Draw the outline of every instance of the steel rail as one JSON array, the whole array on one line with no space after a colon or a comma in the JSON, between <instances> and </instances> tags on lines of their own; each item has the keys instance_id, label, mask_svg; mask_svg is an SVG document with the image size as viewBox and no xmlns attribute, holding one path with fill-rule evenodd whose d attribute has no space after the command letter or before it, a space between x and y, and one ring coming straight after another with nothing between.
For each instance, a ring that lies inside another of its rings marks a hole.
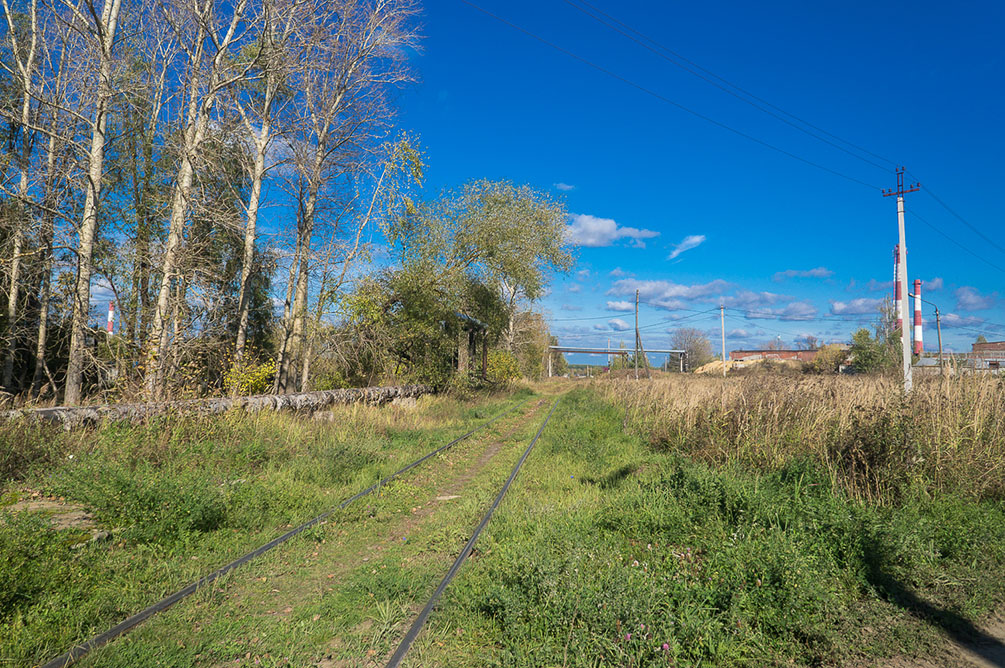
<instances>
[{"instance_id":1,"label":"steel rail","mask_svg":"<svg viewBox=\"0 0 1005 668\"><path fill-rule=\"evenodd\" d=\"M543 423L515 466L507 480L470 538L426 604L405 635L387 664L387 668L397 668L414 642L440 596L456 575L463 563L470 554L481 532L485 527L511 485L528 456L543 432L560 400L556 400Z\"/></svg>"},{"instance_id":2,"label":"steel rail","mask_svg":"<svg viewBox=\"0 0 1005 668\"><path fill-rule=\"evenodd\" d=\"M355 501L371 493L432 457L450 448L524 405L529 400L525 399L443 446L426 454L378 482L348 498L335 507L294 528L254 550L236 559L124 620L107 631L95 636L42 665L41 668L64 668L72 664L94 649L101 647L156 614L162 611L240 566L260 556L323 521L337 510L344 509Z\"/></svg>"}]
</instances>

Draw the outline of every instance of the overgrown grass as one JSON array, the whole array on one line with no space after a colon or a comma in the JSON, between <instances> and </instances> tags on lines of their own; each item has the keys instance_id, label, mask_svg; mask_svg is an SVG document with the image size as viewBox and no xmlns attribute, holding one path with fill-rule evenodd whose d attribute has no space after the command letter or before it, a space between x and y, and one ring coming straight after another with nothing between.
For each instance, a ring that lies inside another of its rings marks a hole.
<instances>
[{"instance_id":1,"label":"overgrown grass","mask_svg":"<svg viewBox=\"0 0 1005 668\"><path fill-rule=\"evenodd\" d=\"M889 379L865 376L782 378L763 375L736 379L677 377L650 383L624 382L598 385L607 397L625 408L625 424L657 446L715 464L737 462L763 469L777 468L797 456L808 456L826 468L833 482L842 486L851 496L882 502L894 500L907 489L933 494L949 492L991 499L1005 498L1005 382L991 375L920 379L910 397L905 398L898 383Z\"/></svg>"},{"instance_id":2,"label":"overgrown grass","mask_svg":"<svg viewBox=\"0 0 1005 668\"><path fill-rule=\"evenodd\" d=\"M935 494L905 491L882 502L850 493L848 485L836 483L826 459L803 449L771 461L736 458L724 464L693 458L657 438L657 447L623 432L624 407L580 390L567 397L478 548L485 554L468 565L451 589L411 665L596 666L716 666L825 665L856 663L865 658L920 652L943 631L965 634L969 624L989 611L1005 595L1005 504L962 488Z\"/></svg>"},{"instance_id":3,"label":"overgrown grass","mask_svg":"<svg viewBox=\"0 0 1005 668\"><path fill-rule=\"evenodd\" d=\"M166 418L135 426L113 424L82 432L67 433L31 424L0 425L0 452L7 452L0 508L0 661L23 666L49 658L272 537L284 528L302 522L462 432L474 422L485 419L529 394L524 390L516 395L466 402L444 397L422 397L415 409L357 406L335 408L328 422L274 413L234 414L216 418ZM14 501L40 492L86 506L112 538L83 546L86 532L54 529L38 514L12 511Z\"/></svg>"}]
</instances>

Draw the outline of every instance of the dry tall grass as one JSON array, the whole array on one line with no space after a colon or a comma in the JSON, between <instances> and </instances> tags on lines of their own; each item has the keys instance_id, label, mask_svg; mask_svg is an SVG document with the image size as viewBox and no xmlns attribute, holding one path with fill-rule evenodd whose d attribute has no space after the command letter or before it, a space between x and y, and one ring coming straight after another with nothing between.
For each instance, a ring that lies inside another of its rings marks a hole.
<instances>
[{"instance_id":1,"label":"dry tall grass","mask_svg":"<svg viewBox=\"0 0 1005 668\"><path fill-rule=\"evenodd\" d=\"M688 376L676 376L651 382L627 380L596 384L613 400L626 406L626 424L660 444L715 463L739 462L771 469L796 456L811 456L826 464L835 482L857 497L881 501L894 498L909 487L927 492L954 491L982 498L1005 498L1005 382L990 376L921 379L906 400L898 383L889 378L828 376L782 377L758 375L729 379Z\"/></svg>"}]
</instances>

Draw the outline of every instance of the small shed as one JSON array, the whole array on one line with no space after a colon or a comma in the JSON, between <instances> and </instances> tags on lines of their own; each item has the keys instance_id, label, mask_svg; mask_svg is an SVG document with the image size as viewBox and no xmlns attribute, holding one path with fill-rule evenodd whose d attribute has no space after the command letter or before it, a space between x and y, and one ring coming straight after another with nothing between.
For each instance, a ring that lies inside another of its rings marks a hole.
<instances>
[{"instance_id":1,"label":"small shed","mask_svg":"<svg viewBox=\"0 0 1005 668\"><path fill-rule=\"evenodd\" d=\"M454 312L459 324L458 341L456 357L456 368L459 373L473 375L478 364L479 354L481 359L480 365L481 369L479 375L484 380L487 376L488 352L488 325L473 317L460 312Z\"/></svg>"}]
</instances>

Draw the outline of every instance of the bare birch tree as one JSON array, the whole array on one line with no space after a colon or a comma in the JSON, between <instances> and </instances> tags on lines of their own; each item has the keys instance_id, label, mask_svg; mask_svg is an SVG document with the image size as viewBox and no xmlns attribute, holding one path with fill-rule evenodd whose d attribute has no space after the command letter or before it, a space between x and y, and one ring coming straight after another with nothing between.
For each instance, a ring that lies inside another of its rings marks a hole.
<instances>
[{"instance_id":1,"label":"bare birch tree","mask_svg":"<svg viewBox=\"0 0 1005 668\"><path fill-rule=\"evenodd\" d=\"M165 7L165 16L174 28L179 45L185 54L186 104L178 167L174 182L168 233L161 270L161 281L150 334L145 381L146 393L153 398L163 394L165 365L169 346L171 328L167 325L174 311L171 307L171 287L180 277L178 273L178 257L190 204L196 161L209 127L211 115L222 91L247 77L255 63L234 62L232 50L243 38L249 29L245 22L248 0L237 0L228 16L220 16L221 7L213 0L178 0L176 4Z\"/></svg>"},{"instance_id":2,"label":"bare birch tree","mask_svg":"<svg viewBox=\"0 0 1005 668\"><path fill-rule=\"evenodd\" d=\"M322 191L352 173L366 149L380 143L381 131L392 113L387 101L388 90L409 80L410 76L404 56L407 49L416 47L418 38L414 20L419 8L413 0L330 0L318 3L312 23L304 33L306 47L304 65L297 80L301 93L297 105L303 112L302 134L294 144L297 171L307 187L297 230L296 254L299 262L292 306L283 324L284 336L289 342L281 350L275 388L281 392L293 391L304 377L311 251ZM294 369L298 361L301 365L300 374Z\"/></svg>"},{"instance_id":3,"label":"bare birch tree","mask_svg":"<svg viewBox=\"0 0 1005 668\"><path fill-rule=\"evenodd\" d=\"M84 0L76 5L63 1L71 13L69 21L83 33L97 61L97 74L92 115L90 121L90 147L86 159L86 182L83 208L78 233L76 286L73 305L69 354L64 391L64 401L68 406L78 403L81 397L85 336L90 307L92 261L101 195L108 114L114 94L113 75L117 29L122 0L104 0L99 9L94 0Z\"/></svg>"},{"instance_id":4,"label":"bare birch tree","mask_svg":"<svg viewBox=\"0 0 1005 668\"><path fill-rule=\"evenodd\" d=\"M304 11L308 6L295 0L290 2L268 0L263 4L262 30L259 42L255 47L255 56L259 59L258 80L247 87L252 89L246 100L236 95L234 103L253 149L253 158L247 168L251 186L245 209L246 213L242 262L238 302L238 325L235 348L236 358L241 360L246 345L249 316L249 286L256 250L258 213L261 201L263 184L268 170L267 157L275 136L273 129L280 96L284 94L282 89L288 85L292 58L296 55L291 37L301 21L305 19Z\"/></svg>"},{"instance_id":5,"label":"bare birch tree","mask_svg":"<svg viewBox=\"0 0 1005 668\"><path fill-rule=\"evenodd\" d=\"M10 263L6 327L4 341L2 386L11 390L15 351L15 332L19 314L19 303L22 255L27 231L30 224L30 213L27 205L31 156L34 133L30 129L36 73L36 58L41 40L39 20L38 0L32 0L27 18L29 26L27 36L15 25L14 16L8 0L1 0L7 25L7 38L13 58L13 69L4 64L20 90L20 108L16 123L20 147L18 158L19 179L15 195L16 207Z\"/></svg>"}]
</instances>

